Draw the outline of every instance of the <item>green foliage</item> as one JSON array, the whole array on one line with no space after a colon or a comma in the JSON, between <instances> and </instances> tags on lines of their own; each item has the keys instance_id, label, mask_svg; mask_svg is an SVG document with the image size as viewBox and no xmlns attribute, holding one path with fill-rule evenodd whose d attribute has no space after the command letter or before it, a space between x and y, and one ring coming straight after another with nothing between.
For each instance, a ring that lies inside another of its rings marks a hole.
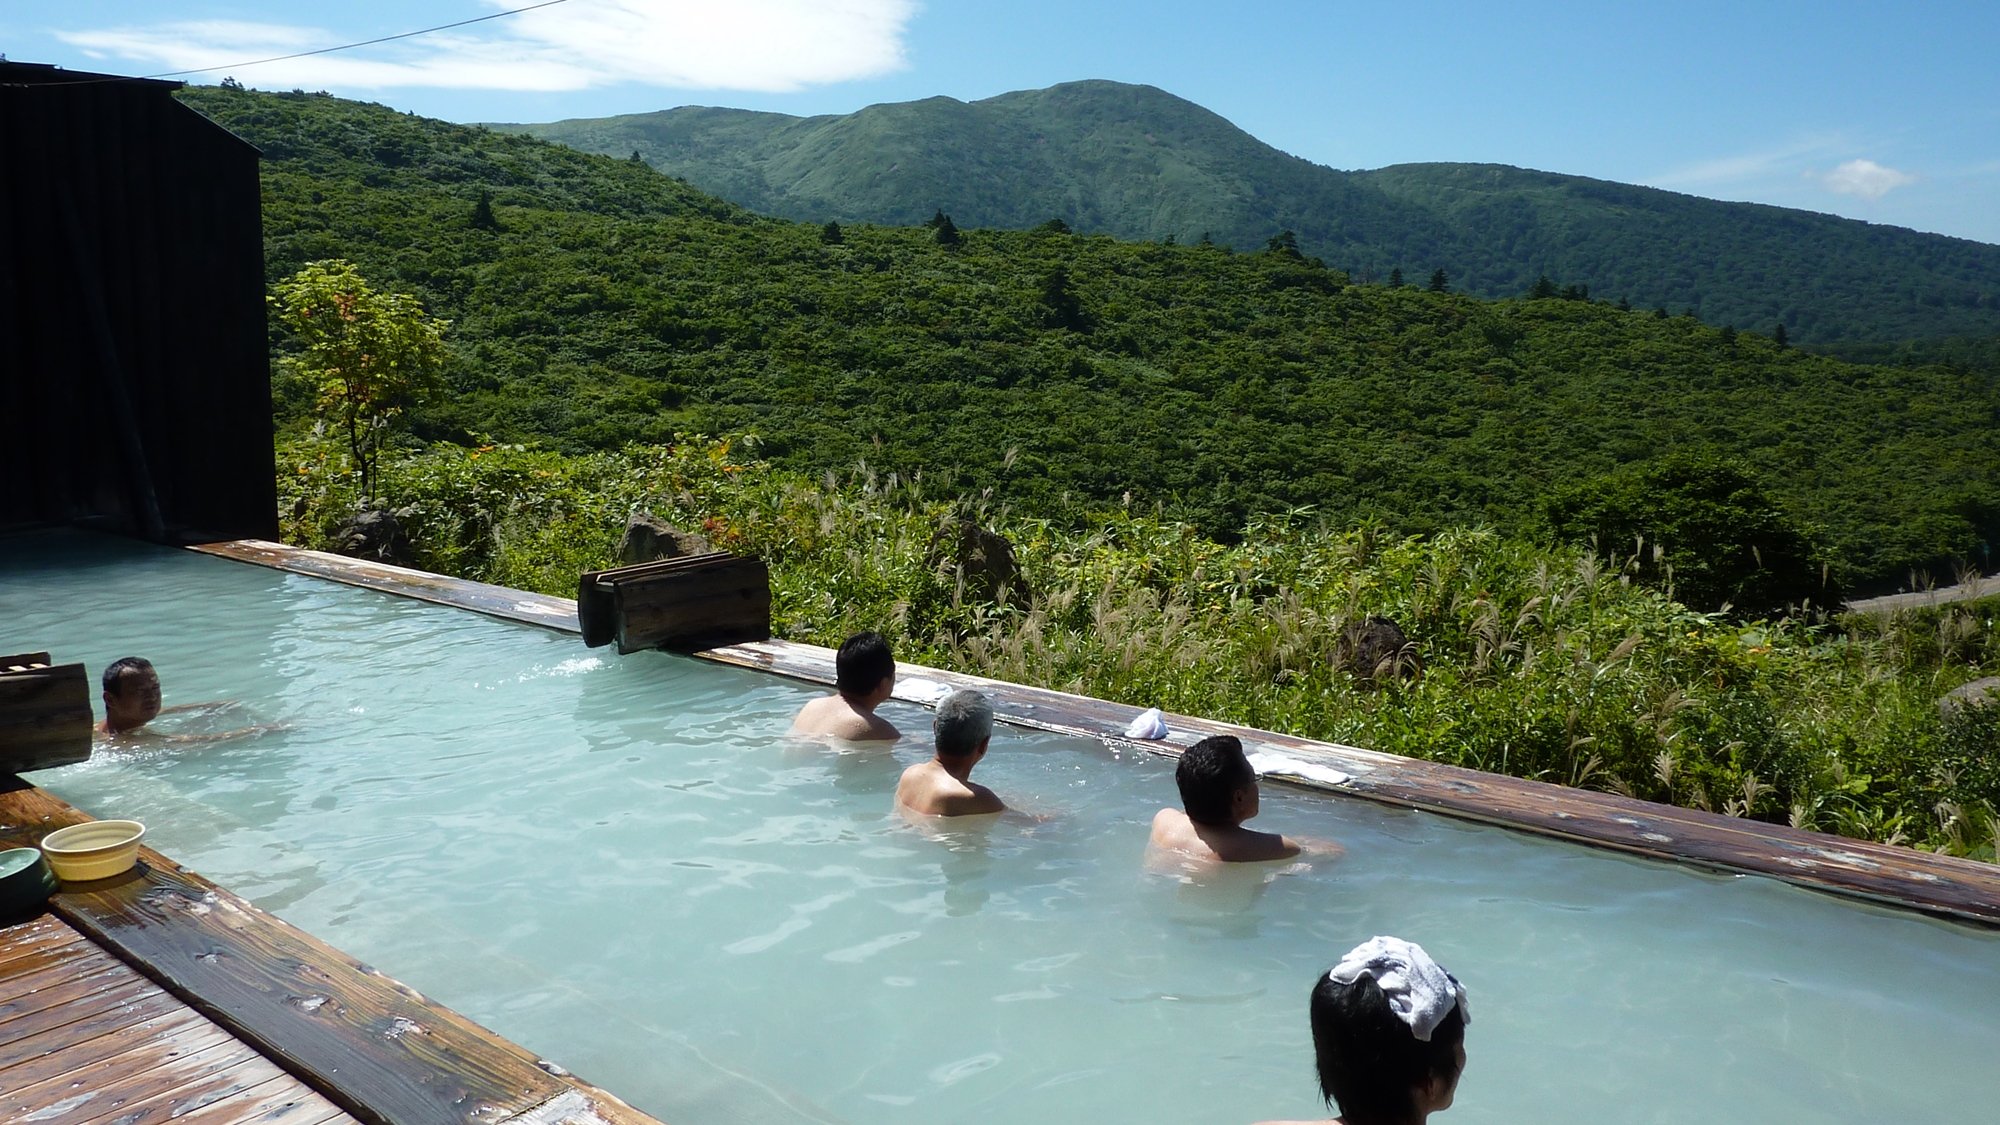
<instances>
[{"instance_id":1,"label":"green foliage","mask_svg":"<svg viewBox=\"0 0 2000 1125\"><path fill-rule=\"evenodd\" d=\"M961 234L950 217L938 209L932 219L925 224L932 231L937 244L948 249L958 248L962 241Z\"/></svg>"},{"instance_id":2,"label":"green foliage","mask_svg":"<svg viewBox=\"0 0 2000 1125\"><path fill-rule=\"evenodd\" d=\"M473 228L495 232L499 232L501 228L492 210L490 192L482 187L477 200L470 221Z\"/></svg>"},{"instance_id":3,"label":"green foliage","mask_svg":"<svg viewBox=\"0 0 2000 1125\"><path fill-rule=\"evenodd\" d=\"M1431 276L1427 288L1429 292L1438 293L1446 293L1450 291L1450 277L1444 269L1438 268Z\"/></svg>"},{"instance_id":4,"label":"green foliage","mask_svg":"<svg viewBox=\"0 0 2000 1125\"><path fill-rule=\"evenodd\" d=\"M2000 335L2000 246L1779 207L1717 201L1668 191L1492 164L1411 164L1360 172L1341 172L1275 150L1198 105L1151 87L1087 80L965 103L946 98L874 106L834 119L698 107L604 119L501 127L616 156L641 146L658 167L745 207L798 220L917 225L935 200L953 200L968 227L1024 230L1057 213L1085 232L1154 241L1211 230L1222 243L1256 247L1275 229L1296 231L1299 248L1357 276L1382 276L1405 260L1442 263L1467 293L1490 297L1520 295L1543 270L1598 292L1623 293L1642 306L1695 307L1706 322L1766 333L1783 321L1801 343Z\"/></svg>"},{"instance_id":5,"label":"green foliage","mask_svg":"<svg viewBox=\"0 0 2000 1125\"><path fill-rule=\"evenodd\" d=\"M1837 604L1839 591L1828 587L1822 548L1761 490L1746 464L1705 454L1680 453L1629 470L1582 482L1550 495L1544 517L1558 538L1604 546L1631 545L1637 575L1688 605L1719 613L1732 606L1741 616L1775 615L1789 607Z\"/></svg>"},{"instance_id":6,"label":"green foliage","mask_svg":"<svg viewBox=\"0 0 2000 1125\"><path fill-rule=\"evenodd\" d=\"M828 245L840 245L845 241L843 232L838 223L833 221L828 221L821 230L821 241Z\"/></svg>"},{"instance_id":7,"label":"green foliage","mask_svg":"<svg viewBox=\"0 0 2000 1125\"><path fill-rule=\"evenodd\" d=\"M509 446L409 450L392 467L420 563L435 570L567 596L581 571L609 563L627 514L640 508L770 562L779 635L829 645L862 628L885 630L906 660L1462 765L1991 859L1994 804L2000 799L1991 727L1946 727L1936 700L1954 686L2000 668L1999 600L1888 618L1774 620L1739 625L1685 608L1631 578L1636 560L1575 547L1548 548L1478 529L1407 538L1369 527L1341 531L1300 512L1256 518L1227 545L1186 524L1145 512L1085 507L1030 519L867 467L813 479L749 459L747 444L695 439L575 456ZM970 516L1010 536L1038 599L1031 607L1001 608L967 599L954 574L926 565L926 546L939 525ZM280 492L287 541L321 548L358 500L337 448L305 437L282 445ZM1375 689L1332 667L1333 648L1344 624L1377 614L1395 619L1423 652L1424 677Z\"/></svg>"},{"instance_id":8,"label":"green foliage","mask_svg":"<svg viewBox=\"0 0 2000 1125\"><path fill-rule=\"evenodd\" d=\"M1553 490L1683 449L1709 449L1744 461L1768 496L1799 525L1822 528L1838 584L1897 583L1914 567L1941 572L2000 536L2000 384L1951 367L1853 367L1745 333L1731 348L1694 320L1624 312L1595 301L1500 300L1347 283L1347 276L1285 255L972 229L948 252L928 229L845 225L842 243L825 243L823 226L757 218L633 162L327 97L194 88L180 95L263 149L268 268L275 282L314 260L345 254L382 287L413 293L454 324L446 394L408 415L413 435L464 444L537 443L575 453L670 441L677 432L759 433L770 461L809 474L867 461L882 471L1054 517L1081 501L1132 501L1229 540L1257 515L1308 507L1339 527L1370 521L1411 534L1479 523L1522 534ZM310 396L279 380L280 423L291 433L310 423ZM484 189L504 231L471 230L464 218ZM1077 316L1046 302L1058 269ZM281 327L273 342L282 354L299 346Z\"/></svg>"},{"instance_id":9,"label":"green foliage","mask_svg":"<svg viewBox=\"0 0 2000 1125\"><path fill-rule=\"evenodd\" d=\"M438 385L447 322L426 315L419 300L406 294L376 292L350 262L337 259L311 263L277 286L273 303L279 320L299 342L299 350L288 359L293 370L316 388L318 415L345 436L365 497L374 499L377 483L375 467L391 427L404 410Z\"/></svg>"}]
</instances>

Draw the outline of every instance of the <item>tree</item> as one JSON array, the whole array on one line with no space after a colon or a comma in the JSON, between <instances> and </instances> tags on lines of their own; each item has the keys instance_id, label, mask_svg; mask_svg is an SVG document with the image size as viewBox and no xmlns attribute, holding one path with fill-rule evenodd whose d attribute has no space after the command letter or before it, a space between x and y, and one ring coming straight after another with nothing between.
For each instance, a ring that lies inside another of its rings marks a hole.
<instances>
[{"instance_id":1,"label":"tree","mask_svg":"<svg viewBox=\"0 0 2000 1125\"><path fill-rule=\"evenodd\" d=\"M469 222L473 228L495 232L499 232L502 228L492 210L490 190L482 188L477 199Z\"/></svg>"},{"instance_id":2,"label":"tree","mask_svg":"<svg viewBox=\"0 0 2000 1125\"><path fill-rule=\"evenodd\" d=\"M1543 518L1557 538L1579 543L1595 541L1602 551L1637 551L1637 577L1648 584L1671 588L1677 600L1698 611L1716 611L1727 603L1742 617L1776 612L1808 600L1830 605L1840 592L1823 584L1824 553L1811 532L1793 520L1764 493L1746 463L1706 453L1678 453L1553 492L1543 506Z\"/></svg>"},{"instance_id":3,"label":"tree","mask_svg":"<svg viewBox=\"0 0 2000 1125\"><path fill-rule=\"evenodd\" d=\"M629 158L630 162L637 164L644 164L645 162L639 149L634 149Z\"/></svg>"},{"instance_id":4,"label":"tree","mask_svg":"<svg viewBox=\"0 0 2000 1125\"><path fill-rule=\"evenodd\" d=\"M941 246L948 248L956 248L962 241L960 233L950 217L939 208L931 219L924 224L934 232L935 241Z\"/></svg>"},{"instance_id":5,"label":"tree","mask_svg":"<svg viewBox=\"0 0 2000 1125\"><path fill-rule=\"evenodd\" d=\"M1388 287L1394 289L1398 289L1402 287L1404 283L1402 275L1399 267L1394 267L1391 272L1388 279Z\"/></svg>"},{"instance_id":6,"label":"tree","mask_svg":"<svg viewBox=\"0 0 2000 1125\"><path fill-rule=\"evenodd\" d=\"M1785 349L1788 345L1788 338L1787 331L1783 323L1779 323L1776 327L1773 334L1773 340L1777 348L1781 350Z\"/></svg>"},{"instance_id":7,"label":"tree","mask_svg":"<svg viewBox=\"0 0 2000 1125\"><path fill-rule=\"evenodd\" d=\"M836 221L829 220L821 230L821 239L824 244L837 245L844 243L844 233Z\"/></svg>"},{"instance_id":8,"label":"tree","mask_svg":"<svg viewBox=\"0 0 2000 1125\"><path fill-rule=\"evenodd\" d=\"M1089 329L1078 299L1070 288L1070 281L1067 268L1058 264L1044 278L1040 298L1044 313L1044 322L1047 327L1083 332Z\"/></svg>"},{"instance_id":9,"label":"tree","mask_svg":"<svg viewBox=\"0 0 2000 1125\"><path fill-rule=\"evenodd\" d=\"M1283 230L1279 234L1268 239L1266 245L1266 250L1275 255L1297 259L1302 259L1295 233L1290 230Z\"/></svg>"},{"instance_id":10,"label":"tree","mask_svg":"<svg viewBox=\"0 0 2000 1125\"><path fill-rule=\"evenodd\" d=\"M1428 291L1436 293L1444 293L1449 292L1449 276L1443 268L1437 268L1431 276L1428 285Z\"/></svg>"},{"instance_id":11,"label":"tree","mask_svg":"<svg viewBox=\"0 0 2000 1125\"><path fill-rule=\"evenodd\" d=\"M426 315L415 296L374 291L351 262L335 259L311 263L278 286L274 301L282 324L293 332L302 346L299 353L285 361L316 388L318 415L344 434L367 501L373 503L378 483L376 466L382 447L403 410L437 387L444 353L443 335L451 322Z\"/></svg>"},{"instance_id":12,"label":"tree","mask_svg":"<svg viewBox=\"0 0 2000 1125\"><path fill-rule=\"evenodd\" d=\"M1559 296L1559 289L1551 280L1545 272L1539 276L1537 281L1531 288L1528 294L1529 299L1547 299Z\"/></svg>"},{"instance_id":13,"label":"tree","mask_svg":"<svg viewBox=\"0 0 2000 1125\"><path fill-rule=\"evenodd\" d=\"M1033 229L1038 232L1043 233L1067 235L1073 233L1071 228L1061 217L1053 217Z\"/></svg>"}]
</instances>

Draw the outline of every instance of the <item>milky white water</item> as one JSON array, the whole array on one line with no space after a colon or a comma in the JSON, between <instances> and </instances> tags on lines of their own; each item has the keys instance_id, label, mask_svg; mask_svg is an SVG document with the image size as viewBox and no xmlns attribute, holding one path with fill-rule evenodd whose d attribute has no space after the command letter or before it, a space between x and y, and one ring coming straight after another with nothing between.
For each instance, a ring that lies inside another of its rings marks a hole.
<instances>
[{"instance_id":1,"label":"milky white water","mask_svg":"<svg viewBox=\"0 0 2000 1125\"><path fill-rule=\"evenodd\" d=\"M1474 1016L1458 1105L1436 1122L1954 1122L1993 1120L2000 1025L2000 934L1827 898L1755 877L1719 877L1423 815L1267 787L1260 827L1341 840L1346 859L1285 876L1242 870L1214 885L1186 887L1140 870L1148 818L1174 795L1169 761L1115 756L1095 742L1001 729L977 777L1046 820L934 837L891 814L897 771L927 754L927 713L896 704L884 711L911 736L891 753L844 755L783 737L809 687L674 656L587 650L576 637L256 567L75 533L0 538L0 651L51 648L62 662L148 655L161 670L168 703L240 699L235 713L180 723L184 731L254 721L291 723L287 732L229 744L116 751L33 779L97 816L141 818L169 856L675 1125L744 1122L1246 1122L1317 1113L1305 1008L1313 978L1356 942L1382 932L1417 940L1469 985Z\"/></svg>"}]
</instances>

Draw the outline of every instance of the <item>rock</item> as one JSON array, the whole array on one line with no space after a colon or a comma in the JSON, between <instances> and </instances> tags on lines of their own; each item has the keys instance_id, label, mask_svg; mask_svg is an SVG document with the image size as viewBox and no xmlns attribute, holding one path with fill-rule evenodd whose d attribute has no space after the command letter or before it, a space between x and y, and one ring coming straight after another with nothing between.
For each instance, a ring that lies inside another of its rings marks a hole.
<instances>
[{"instance_id":1,"label":"rock","mask_svg":"<svg viewBox=\"0 0 2000 1125\"><path fill-rule=\"evenodd\" d=\"M407 566L411 558L411 545L401 521L393 513L383 510L364 509L349 517L338 530L334 538L336 550L344 555Z\"/></svg>"},{"instance_id":2,"label":"rock","mask_svg":"<svg viewBox=\"0 0 2000 1125\"><path fill-rule=\"evenodd\" d=\"M1026 606L1032 602L1032 593L1016 560L1012 544L1005 538L969 520L956 520L946 524L933 535L927 551L927 564L955 581L962 574L967 599L1000 605Z\"/></svg>"},{"instance_id":3,"label":"rock","mask_svg":"<svg viewBox=\"0 0 2000 1125\"><path fill-rule=\"evenodd\" d=\"M2000 676L1992 676L1973 681L1954 689L1939 700L1940 717L1948 721L1959 712L1969 707L2000 707Z\"/></svg>"},{"instance_id":4,"label":"rock","mask_svg":"<svg viewBox=\"0 0 2000 1125\"><path fill-rule=\"evenodd\" d=\"M630 565L707 553L714 549L705 538L697 534L676 528L650 513L636 512L630 516L619 546L619 557L622 564Z\"/></svg>"},{"instance_id":5,"label":"rock","mask_svg":"<svg viewBox=\"0 0 2000 1125\"><path fill-rule=\"evenodd\" d=\"M1387 678L1412 680L1422 677L1422 663L1420 655L1396 623L1385 617L1371 616L1361 621L1348 623L1336 643L1332 663L1337 670L1342 670L1371 685Z\"/></svg>"}]
</instances>

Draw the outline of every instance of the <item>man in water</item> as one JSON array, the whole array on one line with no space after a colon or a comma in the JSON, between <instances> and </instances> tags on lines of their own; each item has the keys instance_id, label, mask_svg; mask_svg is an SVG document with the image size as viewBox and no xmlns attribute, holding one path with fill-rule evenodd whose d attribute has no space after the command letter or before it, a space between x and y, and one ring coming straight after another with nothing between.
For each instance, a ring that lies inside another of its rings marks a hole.
<instances>
[{"instance_id":1,"label":"man in water","mask_svg":"<svg viewBox=\"0 0 2000 1125\"><path fill-rule=\"evenodd\" d=\"M876 632L864 632L850 637L840 646L836 658L836 694L807 702L795 719L793 730L796 734L828 737L850 741L895 741L901 737L899 730L873 712L889 699L894 687L895 661L888 641Z\"/></svg>"},{"instance_id":2,"label":"man in water","mask_svg":"<svg viewBox=\"0 0 2000 1125\"><path fill-rule=\"evenodd\" d=\"M1303 850L1322 855L1339 855L1339 845L1317 840L1294 841L1278 834L1253 831L1242 826L1259 813L1259 791L1256 774L1236 737L1222 734L1202 739L1184 752L1176 769L1176 780L1185 810L1163 809L1153 819L1150 842L1151 847L1210 862L1252 862L1293 858Z\"/></svg>"},{"instance_id":3,"label":"man in water","mask_svg":"<svg viewBox=\"0 0 2000 1125\"><path fill-rule=\"evenodd\" d=\"M1317 981L1310 1000L1310 1020L1322 1098L1341 1115L1331 1122L1268 1121L1261 1125L1334 1125L1375 1122L1422 1125L1431 1114L1451 1108L1467 1059L1464 1040L1469 1017L1464 987L1417 945L1398 938L1377 936L1353 950Z\"/></svg>"},{"instance_id":4,"label":"man in water","mask_svg":"<svg viewBox=\"0 0 2000 1125\"><path fill-rule=\"evenodd\" d=\"M126 657L115 661L105 669L102 679L102 697L105 707L105 718L94 727L97 733L110 739L156 737L179 743L199 743L212 742L279 729L282 724L263 724L231 731L208 734L166 734L142 729L161 714L200 712L215 713L236 706L234 701L179 705L163 708L161 682L151 662L141 657Z\"/></svg>"},{"instance_id":5,"label":"man in water","mask_svg":"<svg viewBox=\"0 0 2000 1125\"><path fill-rule=\"evenodd\" d=\"M1008 807L988 788L969 781L969 774L987 753L993 725L993 707L981 693L970 689L957 689L939 702L934 723L935 756L930 760L910 767L902 774L895 797L900 808L922 815L948 817L1001 813Z\"/></svg>"}]
</instances>

